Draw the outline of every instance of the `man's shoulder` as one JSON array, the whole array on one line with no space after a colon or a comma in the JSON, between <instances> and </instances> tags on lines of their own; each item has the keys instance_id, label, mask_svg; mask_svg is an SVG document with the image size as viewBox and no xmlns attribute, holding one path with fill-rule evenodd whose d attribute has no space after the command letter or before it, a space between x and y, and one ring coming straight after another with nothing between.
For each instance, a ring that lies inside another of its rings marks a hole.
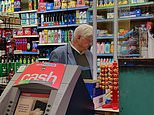
<instances>
[{"instance_id":1,"label":"man's shoulder","mask_svg":"<svg viewBox=\"0 0 154 115\"><path fill-rule=\"evenodd\" d=\"M58 52L62 52L67 50L68 45L63 45L65 46L60 46L55 49L54 51Z\"/></svg>"},{"instance_id":2,"label":"man's shoulder","mask_svg":"<svg viewBox=\"0 0 154 115\"><path fill-rule=\"evenodd\" d=\"M86 53L91 54L93 53L89 50L87 50Z\"/></svg>"}]
</instances>

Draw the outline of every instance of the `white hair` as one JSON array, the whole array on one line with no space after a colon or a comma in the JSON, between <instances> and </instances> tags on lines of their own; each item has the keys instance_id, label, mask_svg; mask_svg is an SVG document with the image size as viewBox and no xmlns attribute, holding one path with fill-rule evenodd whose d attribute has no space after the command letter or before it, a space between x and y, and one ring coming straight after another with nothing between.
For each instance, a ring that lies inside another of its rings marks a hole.
<instances>
[{"instance_id":1,"label":"white hair","mask_svg":"<svg viewBox=\"0 0 154 115\"><path fill-rule=\"evenodd\" d=\"M82 37L84 40L84 38L88 38L92 39L93 33L93 27L90 25L86 24L82 24L80 25L75 29L74 34L74 39L79 38L77 37Z\"/></svg>"}]
</instances>

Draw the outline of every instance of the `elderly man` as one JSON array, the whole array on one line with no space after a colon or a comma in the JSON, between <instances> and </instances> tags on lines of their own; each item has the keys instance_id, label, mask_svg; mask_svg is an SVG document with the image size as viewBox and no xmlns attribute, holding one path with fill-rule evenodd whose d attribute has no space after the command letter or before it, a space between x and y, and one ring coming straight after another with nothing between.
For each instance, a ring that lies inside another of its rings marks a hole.
<instances>
[{"instance_id":1,"label":"elderly man","mask_svg":"<svg viewBox=\"0 0 154 115\"><path fill-rule=\"evenodd\" d=\"M49 61L51 62L55 62L60 63L74 65L79 65L82 71L81 76L85 79L92 79L92 54L89 50L89 48L92 44L93 38L93 27L87 24L82 24L75 29L74 33L74 37L72 41L66 45L64 46L59 47L52 51L50 57Z\"/></svg>"}]
</instances>

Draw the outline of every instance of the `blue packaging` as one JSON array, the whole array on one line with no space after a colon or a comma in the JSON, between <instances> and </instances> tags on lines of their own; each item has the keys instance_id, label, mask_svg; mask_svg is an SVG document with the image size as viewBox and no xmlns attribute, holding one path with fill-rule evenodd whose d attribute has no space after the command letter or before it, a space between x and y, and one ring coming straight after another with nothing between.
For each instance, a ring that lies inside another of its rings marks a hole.
<instances>
[{"instance_id":1,"label":"blue packaging","mask_svg":"<svg viewBox=\"0 0 154 115\"><path fill-rule=\"evenodd\" d=\"M62 30L61 37L61 43L65 43L65 32L66 31Z\"/></svg>"},{"instance_id":2,"label":"blue packaging","mask_svg":"<svg viewBox=\"0 0 154 115\"><path fill-rule=\"evenodd\" d=\"M76 14L74 12L72 19L72 23L75 24L76 24Z\"/></svg>"},{"instance_id":3,"label":"blue packaging","mask_svg":"<svg viewBox=\"0 0 154 115\"><path fill-rule=\"evenodd\" d=\"M68 24L72 24L72 15L70 13L68 16Z\"/></svg>"},{"instance_id":4,"label":"blue packaging","mask_svg":"<svg viewBox=\"0 0 154 115\"><path fill-rule=\"evenodd\" d=\"M136 14L136 18L137 17L141 16L141 9L137 9L136 11L135 9Z\"/></svg>"},{"instance_id":5,"label":"blue packaging","mask_svg":"<svg viewBox=\"0 0 154 115\"><path fill-rule=\"evenodd\" d=\"M53 10L54 4L55 3L46 3L46 10L48 11Z\"/></svg>"},{"instance_id":6,"label":"blue packaging","mask_svg":"<svg viewBox=\"0 0 154 115\"><path fill-rule=\"evenodd\" d=\"M30 19L30 25L37 25L37 19Z\"/></svg>"},{"instance_id":7,"label":"blue packaging","mask_svg":"<svg viewBox=\"0 0 154 115\"><path fill-rule=\"evenodd\" d=\"M25 19L27 20L24 19L22 20L21 21L21 25L29 25L29 19Z\"/></svg>"},{"instance_id":8,"label":"blue packaging","mask_svg":"<svg viewBox=\"0 0 154 115\"><path fill-rule=\"evenodd\" d=\"M29 14L27 13L21 13L21 19L29 19Z\"/></svg>"},{"instance_id":9,"label":"blue packaging","mask_svg":"<svg viewBox=\"0 0 154 115\"><path fill-rule=\"evenodd\" d=\"M135 11L131 11L130 14L131 17L135 16L134 17L136 16L136 12Z\"/></svg>"},{"instance_id":10,"label":"blue packaging","mask_svg":"<svg viewBox=\"0 0 154 115\"><path fill-rule=\"evenodd\" d=\"M110 53L110 42L106 42L105 45L105 53Z\"/></svg>"},{"instance_id":11,"label":"blue packaging","mask_svg":"<svg viewBox=\"0 0 154 115\"><path fill-rule=\"evenodd\" d=\"M103 90L100 88L96 88L96 83L85 83L87 89L91 97L92 98L96 97L100 95L105 94L105 90Z\"/></svg>"},{"instance_id":12,"label":"blue packaging","mask_svg":"<svg viewBox=\"0 0 154 115\"><path fill-rule=\"evenodd\" d=\"M37 28L33 28L32 31L32 35L38 35L38 33Z\"/></svg>"},{"instance_id":13,"label":"blue packaging","mask_svg":"<svg viewBox=\"0 0 154 115\"><path fill-rule=\"evenodd\" d=\"M37 13L30 13L30 18L37 18Z\"/></svg>"},{"instance_id":14,"label":"blue packaging","mask_svg":"<svg viewBox=\"0 0 154 115\"><path fill-rule=\"evenodd\" d=\"M67 25L68 23L68 15L66 14L64 14L64 24Z\"/></svg>"},{"instance_id":15,"label":"blue packaging","mask_svg":"<svg viewBox=\"0 0 154 115\"><path fill-rule=\"evenodd\" d=\"M14 0L14 10L15 12L20 11L21 11L21 0Z\"/></svg>"}]
</instances>

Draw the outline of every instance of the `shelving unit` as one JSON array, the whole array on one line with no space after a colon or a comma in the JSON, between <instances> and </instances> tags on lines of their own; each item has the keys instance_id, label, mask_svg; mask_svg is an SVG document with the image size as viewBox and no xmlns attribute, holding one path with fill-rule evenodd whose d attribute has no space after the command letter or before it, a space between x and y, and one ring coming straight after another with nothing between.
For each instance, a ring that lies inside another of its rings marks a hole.
<instances>
[{"instance_id":1,"label":"shelving unit","mask_svg":"<svg viewBox=\"0 0 154 115\"><path fill-rule=\"evenodd\" d=\"M66 8L45 10L41 11L40 9L37 13L38 13L39 23L37 28L40 36L44 36L44 38L40 37L39 40L38 48L41 50L40 53L40 58L37 60L42 61L48 61L48 58L50 54L49 52L50 52L54 49L60 46L65 45L72 39L73 39L74 29L80 25L80 24L87 23L88 17L87 11L89 7L90 6L80 6L82 7ZM85 13L84 16L87 16L83 19L79 17L80 13L84 13L83 12ZM50 46L50 49L47 47ZM82 21L83 20L85 21Z\"/></svg>"},{"instance_id":2,"label":"shelving unit","mask_svg":"<svg viewBox=\"0 0 154 115\"><path fill-rule=\"evenodd\" d=\"M153 22L154 17L153 12L154 14L154 2L134 3L134 4L129 1L128 4L122 5L116 5L114 1L115 6L104 6L100 7L92 6L94 7L88 9L90 13L89 23L92 24L97 24L97 26L96 26L98 30L93 37L97 38L97 42L103 43L108 42L115 41L114 45L116 49L116 55L115 52L113 54L107 53L99 53L93 57L98 59L97 66L97 74L100 74L100 76L103 76L104 74L105 69L110 66L110 62L108 63L107 63L110 59L114 57L114 59L121 58L132 58L130 59L139 58L143 58L141 54L140 44L142 43L143 46L144 41L139 41L143 38L140 38L138 29L142 27L147 27L147 22ZM102 107L99 108L95 110L101 111L105 111L112 112L119 114L119 110L114 111L113 109L102 109ZM105 67L104 71L100 73L100 62L104 65L106 64L107 66L101 66L102 68ZM107 83L106 79L105 81L100 83L100 86L104 87L107 85L102 85ZM126 53L122 53L122 51L120 50L120 48L129 52ZM109 31L100 31L103 32L99 35L100 30L108 30ZM105 77L108 79L112 78L110 75L108 77L107 72L106 76L109 78ZM131 15L136 11L136 15L132 16ZM98 11L97 12L94 16L94 10ZM142 14L137 15L137 11ZM134 40L135 42L135 40L138 42L130 43ZM111 18L106 16L108 16L109 13L111 16ZM128 43L129 44L125 45L124 45L127 41ZM103 49L106 46L102 45ZM109 81L110 86L114 86L110 83ZM99 45L98 45L94 47L99 47ZM126 30L122 32L121 33L122 30ZM130 14L128 17L127 14ZM105 88L103 89L107 89L109 88ZM120 107L121 111L124 111L121 109ZM114 16L117 15L118 17ZM93 17L92 15L93 12ZM134 53L132 52L135 51Z\"/></svg>"},{"instance_id":3,"label":"shelving unit","mask_svg":"<svg viewBox=\"0 0 154 115\"><path fill-rule=\"evenodd\" d=\"M154 19L154 15L151 13L148 14L148 10L147 13L147 14L142 15L142 14L139 16L125 16L121 17L117 18L117 20L119 24L119 28L124 27L124 24L128 23L127 24L127 28L125 25L126 29L130 29L132 22L134 26L136 21L138 22L137 25L141 19L142 20L144 24L146 20L150 20ZM147 7L152 7L154 4L153 0L152 2L135 3L128 2L128 4L122 5L118 5L118 11L122 9L120 8L126 8L130 9L131 12L132 7L134 10L137 6L137 9L141 8L139 9L143 10L141 9L145 7L147 8L146 10L149 8ZM103 25L104 28L104 25L109 24L108 26L109 28L109 26L113 28L112 26L115 20L113 19L115 18L111 18L105 19L105 17L101 18L103 19L98 18L96 21L96 22L98 25L96 26L100 28ZM100 14L101 14L102 11L105 11L107 13L107 11L113 11L114 7L115 6L102 6L100 7L101 6L97 7L97 13ZM110 35L108 36L93 36L97 38L97 41L105 41L105 42L109 40L114 40L114 38L115 36ZM129 55L124 55L124 57L139 57L142 55L138 54L127 54ZM103 57L110 56L110 57L114 55L108 54L110 55L106 54L98 54L97 56L101 57L101 56ZM120 35L118 36L118 40L124 40L122 39L126 40L128 38ZM87 10L91 12L95 9L93 8L90 8ZM93 20L91 19L89 19L89 23L92 24L93 22ZM123 56L119 54L119 57ZM111 32L111 28L109 31ZM122 12L117 12L120 13ZM107 16L107 14L105 15ZM102 14L103 16L103 13ZM113 33L113 30L112 31Z\"/></svg>"}]
</instances>

